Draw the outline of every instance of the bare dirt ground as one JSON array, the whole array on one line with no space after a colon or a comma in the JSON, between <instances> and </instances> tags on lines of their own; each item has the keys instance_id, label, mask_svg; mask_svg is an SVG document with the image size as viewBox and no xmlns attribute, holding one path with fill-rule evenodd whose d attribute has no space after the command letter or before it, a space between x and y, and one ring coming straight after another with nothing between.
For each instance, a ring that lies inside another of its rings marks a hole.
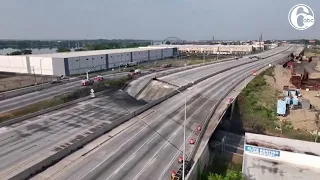
<instances>
[{"instance_id":1,"label":"bare dirt ground","mask_svg":"<svg viewBox=\"0 0 320 180\"><path fill-rule=\"evenodd\" d=\"M294 129L299 129L304 130L310 132L316 130L315 120L315 116L316 112L311 110L308 110L298 109L296 110L291 110L289 114L285 117L279 117L280 121L284 121L291 122L292 125ZM283 86L294 86L288 81L290 81L291 73L290 75L290 70L284 68L280 65L276 66L275 65L273 77L271 76L264 76L267 82L270 86L275 88L279 91L279 95L281 95L282 94ZM307 99L309 100L311 104L315 107L318 107L320 110L320 98L315 97L315 95L319 92L313 91L309 91L301 90L302 98Z\"/></svg>"}]
</instances>

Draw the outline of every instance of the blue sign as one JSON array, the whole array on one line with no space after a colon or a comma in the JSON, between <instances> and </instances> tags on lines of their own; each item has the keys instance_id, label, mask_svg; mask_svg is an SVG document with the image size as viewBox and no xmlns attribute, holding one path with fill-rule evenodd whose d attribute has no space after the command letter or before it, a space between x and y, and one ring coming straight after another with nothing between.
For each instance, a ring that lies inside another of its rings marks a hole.
<instances>
[{"instance_id":1,"label":"blue sign","mask_svg":"<svg viewBox=\"0 0 320 180\"><path fill-rule=\"evenodd\" d=\"M280 151L278 150L269 149L260 147L253 146L249 145L245 145L245 151L251 153L265 156L272 157L280 157Z\"/></svg>"}]
</instances>

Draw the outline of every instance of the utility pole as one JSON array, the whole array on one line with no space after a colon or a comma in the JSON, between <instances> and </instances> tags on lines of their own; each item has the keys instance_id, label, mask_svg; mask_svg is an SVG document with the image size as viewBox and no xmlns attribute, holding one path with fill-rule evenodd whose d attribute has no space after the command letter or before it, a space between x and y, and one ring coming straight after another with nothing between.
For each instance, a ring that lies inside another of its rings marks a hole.
<instances>
[{"instance_id":1,"label":"utility pole","mask_svg":"<svg viewBox=\"0 0 320 180\"><path fill-rule=\"evenodd\" d=\"M219 54L219 48L218 46L217 53L217 60L218 62Z\"/></svg>"},{"instance_id":2,"label":"utility pole","mask_svg":"<svg viewBox=\"0 0 320 180\"><path fill-rule=\"evenodd\" d=\"M40 63L41 75L42 84L44 84L43 78L42 67L42 59L44 58L40 59Z\"/></svg>"},{"instance_id":3,"label":"utility pole","mask_svg":"<svg viewBox=\"0 0 320 180\"><path fill-rule=\"evenodd\" d=\"M203 51L203 63L205 63L205 53Z\"/></svg>"},{"instance_id":4,"label":"utility pole","mask_svg":"<svg viewBox=\"0 0 320 180\"><path fill-rule=\"evenodd\" d=\"M34 66L32 66L32 68L34 76L34 83L37 87L37 82L35 73Z\"/></svg>"}]
</instances>

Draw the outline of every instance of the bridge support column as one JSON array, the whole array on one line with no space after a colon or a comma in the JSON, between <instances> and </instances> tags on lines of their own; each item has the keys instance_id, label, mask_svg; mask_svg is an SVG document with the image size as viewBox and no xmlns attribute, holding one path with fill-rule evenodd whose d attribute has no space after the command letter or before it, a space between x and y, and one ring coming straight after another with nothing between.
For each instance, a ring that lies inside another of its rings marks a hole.
<instances>
[{"instance_id":1,"label":"bridge support column","mask_svg":"<svg viewBox=\"0 0 320 180\"><path fill-rule=\"evenodd\" d=\"M229 119L231 122L233 115L234 111L233 113L235 106L235 104L237 99L234 99L231 105L230 119Z\"/></svg>"}]
</instances>

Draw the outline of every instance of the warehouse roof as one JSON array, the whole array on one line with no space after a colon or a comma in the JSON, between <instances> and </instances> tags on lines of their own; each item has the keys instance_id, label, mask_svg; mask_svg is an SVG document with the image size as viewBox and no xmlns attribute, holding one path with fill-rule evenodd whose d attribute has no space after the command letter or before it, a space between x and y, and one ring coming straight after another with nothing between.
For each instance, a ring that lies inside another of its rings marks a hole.
<instances>
[{"instance_id":1,"label":"warehouse roof","mask_svg":"<svg viewBox=\"0 0 320 180\"><path fill-rule=\"evenodd\" d=\"M36 57L47 57L64 58L74 57L85 56L102 55L107 54L124 53L137 52L149 50L153 50L156 48L150 48L146 47L144 48L132 48L114 49L102 50L86 51L68 52L59 53L47 54L31 55L29 56ZM161 49L165 49L167 48L161 47L158 48Z\"/></svg>"}]
</instances>

